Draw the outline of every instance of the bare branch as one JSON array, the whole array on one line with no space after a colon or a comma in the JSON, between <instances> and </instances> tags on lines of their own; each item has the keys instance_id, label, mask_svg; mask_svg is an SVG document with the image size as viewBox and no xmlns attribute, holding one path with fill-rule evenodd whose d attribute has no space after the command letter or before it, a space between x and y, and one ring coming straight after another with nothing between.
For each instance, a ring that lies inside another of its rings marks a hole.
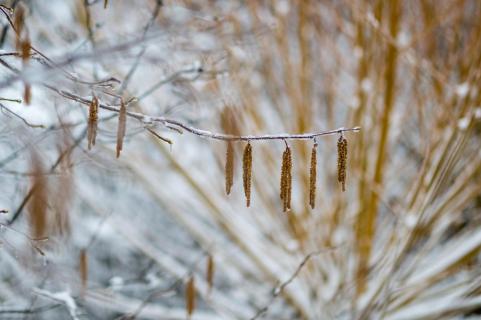
<instances>
[{"instance_id":1,"label":"bare branch","mask_svg":"<svg viewBox=\"0 0 481 320\"><path fill-rule=\"evenodd\" d=\"M258 312L249 320L253 320L257 319L267 312L270 307L277 297L283 293L284 289L298 276L300 272L310 259L312 258L333 250L338 249L338 247L332 247L312 252L306 255L294 272L286 281L282 283L273 290L272 296L269 302L262 308L258 310Z\"/></svg>"},{"instance_id":2,"label":"bare branch","mask_svg":"<svg viewBox=\"0 0 481 320\"><path fill-rule=\"evenodd\" d=\"M175 127L182 129L200 137L216 140L231 141L278 140L310 140L318 137L339 134L346 132L359 132L361 127L346 128L342 127L335 129L309 133L293 134L284 133L278 134L254 135L232 135L213 132L197 128L175 119L159 116L151 116L140 113L127 111L126 114L131 117L136 119L146 124L150 124L154 122L160 123L170 128ZM90 100L81 97L75 94L47 85L44 86L54 91L64 97L81 103L87 106L90 105ZM99 108L119 113L120 111L120 106L108 105L99 102Z\"/></svg>"}]
</instances>

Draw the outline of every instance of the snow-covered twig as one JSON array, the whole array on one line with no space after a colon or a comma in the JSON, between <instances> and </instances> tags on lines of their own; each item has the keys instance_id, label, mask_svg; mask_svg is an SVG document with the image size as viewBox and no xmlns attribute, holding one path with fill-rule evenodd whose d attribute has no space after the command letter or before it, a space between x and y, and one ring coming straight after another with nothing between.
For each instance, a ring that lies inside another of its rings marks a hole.
<instances>
[{"instance_id":1,"label":"snow-covered twig","mask_svg":"<svg viewBox=\"0 0 481 320\"><path fill-rule=\"evenodd\" d=\"M209 139L228 141L283 140L310 140L318 137L339 134L346 132L359 132L361 127L346 128L342 127L335 129L309 133L293 134L284 133L276 134L254 135L232 135L213 132L196 128L178 120L161 116L150 116L140 113L127 111L127 115L140 121L146 124L157 122L169 127L175 127L186 131L198 136ZM54 91L64 97L89 106L91 101L70 92L64 91L51 86L45 85L49 89ZM112 105L107 105L99 102L99 108L119 113L120 107Z\"/></svg>"},{"instance_id":2,"label":"snow-covered twig","mask_svg":"<svg viewBox=\"0 0 481 320\"><path fill-rule=\"evenodd\" d=\"M68 291L65 291L54 293L49 292L49 291L37 288L33 288L33 293L53 300L61 303L65 305L72 319L76 320L80 319L78 317L78 311L77 306L75 301L71 295Z\"/></svg>"}]
</instances>

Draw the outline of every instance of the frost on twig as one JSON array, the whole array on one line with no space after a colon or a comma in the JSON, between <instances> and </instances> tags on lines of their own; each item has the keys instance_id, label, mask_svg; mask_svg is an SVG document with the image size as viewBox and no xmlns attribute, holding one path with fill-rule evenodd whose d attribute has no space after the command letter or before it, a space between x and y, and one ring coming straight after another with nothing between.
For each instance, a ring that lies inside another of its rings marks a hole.
<instances>
[{"instance_id":1,"label":"frost on twig","mask_svg":"<svg viewBox=\"0 0 481 320\"><path fill-rule=\"evenodd\" d=\"M75 320L79 320L79 311L76 303L74 299L71 295L69 291L64 291L53 293L44 289L34 288L33 293L46 298L62 303L67 309L70 315L71 319Z\"/></svg>"}]
</instances>

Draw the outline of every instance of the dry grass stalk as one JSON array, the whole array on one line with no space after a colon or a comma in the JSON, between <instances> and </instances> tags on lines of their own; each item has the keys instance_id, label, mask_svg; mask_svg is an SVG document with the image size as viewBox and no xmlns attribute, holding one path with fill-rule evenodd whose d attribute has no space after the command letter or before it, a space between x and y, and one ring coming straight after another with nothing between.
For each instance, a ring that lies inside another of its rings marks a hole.
<instances>
[{"instance_id":1,"label":"dry grass stalk","mask_svg":"<svg viewBox=\"0 0 481 320\"><path fill-rule=\"evenodd\" d=\"M233 187L234 169L234 152L233 147L231 142L227 142L226 160L225 165L225 187L227 195L229 195L231 191L232 185Z\"/></svg>"},{"instance_id":2,"label":"dry grass stalk","mask_svg":"<svg viewBox=\"0 0 481 320\"><path fill-rule=\"evenodd\" d=\"M106 9L108 5L108 0L104 0L104 9Z\"/></svg>"},{"instance_id":3,"label":"dry grass stalk","mask_svg":"<svg viewBox=\"0 0 481 320\"><path fill-rule=\"evenodd\" d=\"M282 157L281 175L280 188L280 197L283 202L283 210L284 212L290 209L291 196L292 186L292 157L290 148L287 145Z\"/></svg>"},{"instance_id":4,"label":"dry grass stalk","mask_svg":"<svg viewBox=\"0 0 481 320\"><path fill-rule=\"evenodd\" d=\"M315 207L316 188L317 170L317 142L315 142L312 148L311 153L310 171L309 184L309 203L312 209L316 208Z\"/></svg>"},{"instance_id":5,"label":"dry grass stalk","mask_svg":"<svg viewBox=\"0 0 481 320\"><path fill-rule=\"evenodd\" d=\"M186 287L186 297L185 295L186 303L186 310L189 320L195 308L195 297L196 299L195 286L194 277L190 276L187 282Z\"/></svg>"},{"instance_id":6,"label":"dry grass stalk","mask_svg":"<svg viewBox=\"0 0 481 320\"><path fill-rule=\"evenodd\" d=\"M208 255L206 273L206 282L207 280L208 288L209 292L210 292L213 286L214 270L215 266L214 264L214 260L212 255Z\"/></svg>"},{"instance_id":7,"label":"dry grass stalk","mask_svg":"<svg viewBox=\"0 0 481 320\"><path fill-rule=\"evenodd\" d=\"M86 292L88 276L88 262L87 258L86 249L81 249L79 257L79 271L81 283L81 296L84 297Z\"/></svg>"},{"instance_id":8,"label":"dry grass stalk","mask_svg":"<svg viewBox=\"0 0 481 320\"><path fill-rule=\"evenodd\" d=\"M47 201L49 192L47 182L43 171L43 167L40 159L37 154L34 153L32 157L32 183L33 193L32 198L29 203L29 222L32 238L37 239L42 238L46 236L47 223Z\"/></svg>"},{"instance_id":9,"label":"dry grass stalk","mask_svg":"<svg viewBox=\"0 0 481 320\"><path fill-rule=\"evenodd\" d=\"M340 136L340 137L337 144L338 158L338 182L341 183L342 187L342 191L345 191L346 171L347 149L347 140L342 136Z\"/></svg>"},{"instance_id":10,"label":"dry grass stalk","mask_svg":"<svg viewBox=\"0 0 481 320\"><path fill-rule=\"evenodd\" d=\"M97 97L94 96L90 105L89 109L88 130L88 149L90 150L93 145L95 145L96 135L97 131L98 113L98 101Z\"/></svg>"},{"instance_id":11,"label":"dry grass stalk","mask_svg":"<svg viewBox=\"0 0 481 320\"><path fill-rule=\"evenodd\" d=\"M118 125L117 137L116 152L116 157L119 158L121 150L122 150L123 146L123 141L125 136L126 124L126 107L124 102L122 98L119 112Z\"/></svg>"},{"instance_id":12,"label":"dry grass stalk","mask_svg":"<svg viewBox=\"0 0 481 320\"><path fill-rule=\"evenodd\" d=\"M252 148L250 143L248 143L244 150L243 157L243 183L246 200L246 206L248 207L250 206L251 196L251 190L252 168Z\"/></svg>"}]
</instances>

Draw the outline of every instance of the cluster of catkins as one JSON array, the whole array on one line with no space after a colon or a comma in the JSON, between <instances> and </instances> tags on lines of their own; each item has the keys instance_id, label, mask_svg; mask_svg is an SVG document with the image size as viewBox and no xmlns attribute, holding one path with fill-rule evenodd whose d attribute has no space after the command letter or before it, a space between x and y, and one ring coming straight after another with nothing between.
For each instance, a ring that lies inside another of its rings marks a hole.
<instances>
[{"instance_id":1,"label":"cluster of catkins","mask_svg":"<svg viewBox=\"0 0 481 320\"><path fill-rule=\"evenodd\" d=\"M291 209L292 179L292 153L290 148L286 142L286 147L283 153L282 158L280 185L280 198L282 202L283 211L287 211ZM252 157L252 147L249 141L244 149L243 158L243 184L247 207L249 207L251 202ZM341 135L338 141L337 147L338 181L342 187L342 191L345 191L346 173L347 147L347 140ZM309 204L313 210L315 207L316 187L317 165L317 142L314 142L311 153L309 176ZM231 141L227 141L227 146L225 168L225 191L229 195L233 186L234 174L234 149Z\"/></svg>"}]
</instances>

